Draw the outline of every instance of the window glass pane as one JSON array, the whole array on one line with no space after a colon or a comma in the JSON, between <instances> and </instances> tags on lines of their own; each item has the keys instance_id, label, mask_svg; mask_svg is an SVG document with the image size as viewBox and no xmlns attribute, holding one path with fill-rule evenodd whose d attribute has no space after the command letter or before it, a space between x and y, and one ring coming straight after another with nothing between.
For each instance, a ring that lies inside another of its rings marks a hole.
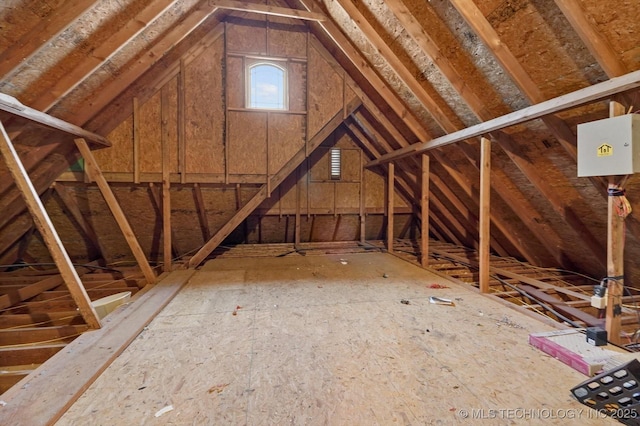
<instances>
[{"instance_id":1,"label":"window glass pane","mask_svg":"<svg viewBox=\"0 0 640 426\"><path fill-rule=\"evenodd\" d=\"M250 89L249 108L286 109L285 98L285 71L277 66L268 64L258 64L250 67Z\"/></svg>"}]
</instances>

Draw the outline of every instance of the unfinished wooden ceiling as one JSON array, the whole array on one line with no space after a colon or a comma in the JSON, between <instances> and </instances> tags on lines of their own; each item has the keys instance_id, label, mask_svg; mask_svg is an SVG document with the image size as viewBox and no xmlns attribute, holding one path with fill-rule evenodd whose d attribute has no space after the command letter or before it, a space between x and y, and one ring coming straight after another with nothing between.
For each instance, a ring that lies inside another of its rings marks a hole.
<instances>
[{"instance_id":1,"label":"unfinished wooden ceiling","mask_svg":"<svg viewBox=\"0 0 640 426\"><path fill-rule=\"evenodd\" d=\"M106 137L132 113L132 99L149 99L165 82L166 71L176 67L226 24L268 19L297 19L345 71L359 102L345 112L339 127L362 147L370 161L401 148L431 140L580 89L640 70L640 16L637 1L559 0L399 0L392 1L298 0L255 2L177 0L5 0L0 7L0 92L15 97L24 104ZM486 134L492 140L491 211L491 248L497 255L514 257L536 265L561 267L600 277L606 274L607 199L605 179L576 177L576 125L609 116L609 98ZM479 137L425 151L430 156L430 233L434 238L469 247L478 247L479 175ZM24 122L4 112L0 117L39 193L46 198L54 181L79 158L69 137ZM0 164L0 260L5 266L30 253L33 261L46 261L24 246L41 244L37 238L29 239L32 222L6 168ZM409 156L396 161L396 190L416 206L419 200L419 157ZM640 278L640 269L634 260L640 255L640 224L633 213L626 221L626 278L631 285ZM614 96L626 111L636 112L640 99L633 89ZM627 197L639 212L640 180L633 175L626 183ZM187 231L193 224L174 222L173 232ZM84 246L88 260L98 247L89 240ZM127 203L125 212L138 217L134 206ZM385 163L371 169L384 175ZM198 250L200 242L183 250ZM124 260L121 256L111 256L108 261ZM232 211L240 207L231 199Z\"/></svg>"}]
</instances>

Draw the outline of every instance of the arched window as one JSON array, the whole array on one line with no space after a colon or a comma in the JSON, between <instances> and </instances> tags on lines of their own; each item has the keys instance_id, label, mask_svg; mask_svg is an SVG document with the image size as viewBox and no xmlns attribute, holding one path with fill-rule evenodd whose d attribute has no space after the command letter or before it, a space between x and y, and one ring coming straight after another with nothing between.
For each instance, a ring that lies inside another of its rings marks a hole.
<instances>
[{"instance_id":1,"label":"arched window","mask_svg":"<svg viewBox=\"0 0 640 426\"><path fill-rule=\"evenodd\" d=\"M261 61L257 61L248 64L246 72L246 108L284 110L288 109L287 76L287 71L285 67L277 63Z\"/></svg>"}]
</instances>

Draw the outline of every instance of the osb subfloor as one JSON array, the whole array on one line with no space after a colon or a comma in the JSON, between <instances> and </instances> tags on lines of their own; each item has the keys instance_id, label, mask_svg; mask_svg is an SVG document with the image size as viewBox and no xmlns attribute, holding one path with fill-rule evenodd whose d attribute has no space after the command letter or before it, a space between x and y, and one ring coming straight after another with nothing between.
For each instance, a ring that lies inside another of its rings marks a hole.
<instances>
[{"instance_id":1,"label":"osb subfloor","mask_svg":"<svg viewBox=\"0 0 640 426\"><path fill-rule=\"evenodd\" d=\"M569 389L587 378L527 344L528 333L548 331L551 327L461 286L385 253L314 256L291 255L279 258L232 258L211 260L63 416L57 425L192 425L237 424L241 425L388 424L529 424L532 416L544 417L544 424L568 424L567 415L581 424L619 424L596 416L570 397ZM453 299L456 306L430 305L429 295ZM476 419L464 418L464 409ZM433 283L449 288L431 289ZM169 405L173 410L157 413Z\"/></svg>"}]
</instances>

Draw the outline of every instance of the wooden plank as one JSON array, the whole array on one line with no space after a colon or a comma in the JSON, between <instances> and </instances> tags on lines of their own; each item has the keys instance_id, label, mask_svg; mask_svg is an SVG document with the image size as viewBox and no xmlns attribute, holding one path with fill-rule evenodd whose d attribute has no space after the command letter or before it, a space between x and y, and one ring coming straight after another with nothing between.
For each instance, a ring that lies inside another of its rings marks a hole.
<instances>
[{"instance_id":1,"label":"wooden plank","mask_svg":"<svg viewBox=\"0 0 640 426\"><path fill-rule=\"evenodd\" d=\"M482 293L489 293L489 285L490 269L489 265L490 253L490 192L491 186L490 182L491 166L491 140L482 137L481 142L480 205L479 232L479 261L480 267L479 288Z\"/></svg>"},{"instance_id":2,"label":"wooden plank","mask_svg":"<svg viewBox=\"0 0 640 426\"><path fill-rule=\"evenodd\" d=\"M366 206L365 183L364 154L363 150L360 150L360 172L359 195L359 208L360 230L360 242L365 244L366 238Z\"/></svg>"},{"instance_id":3,"label":"wooden plank","mask_svg":"<svg viewBox=\"0 0 640 426\"><path fill-rule=\"evenodd\" d=\"M172 269L172 238L171 215L170 178L170 147L169 140L170 136L169 131L169 92L164 86L161 90L161 130L162 166L162 209L163 231L163 272L170 272Z\"/></svg>"},{"instance_id":4,"label":"wooden plank","mask_svg":"<svg viewBox=\"0 0 640 426\"><path fill-rule=\"evenodd\" d=\"M149 188L149 193L151 202L159 220L164 223L163 215L164 215L162 204L161 196L162 190L161 186L157 192L155 189L155 184L151 182L148 184ZM171 228L171 251L173 255L177 257L180 253L176 245L175 231Z\"/></svg>"},{"instance_id":5,"label":"wooden plank","mask_svg":"<svg viewBox=\"0 0 640 426\"><path fill-rule=\"evenodd\" d=\"M421 223L420 259L421 266L426 268L429 263L429 176L430 172L429 167L429 157L425 153L421 157L421 197L420 201Z\"/></svg>"},{"instance_id":6,"label":"wooden plank","mask_svg":"<svg viewBox=\"0 0 640 426\"><path fill-rule=\"evenodd\" d=\"M186 117L185 90L186 92L186 72L185 67L186 67L184 59L180 59L180 70L178 80L178 148L179 152L178 159L180 178L180 183L186 183L186 127L185 123Z\"/></svg>"},{"instance_id":7,"label":"wooden plank","mask_svg":"<svg viewBox=\"0 0 640 426\"><path fill-rule=\"evenodd\" d=\"M1 122L0 125L0 152L23 197L27 207L33 218L34 222L50 252L50 253L83 317L92 328L100 328L100 322L76 271L72 265L71 261L27 173L24 169L16 152ZM90 152L87 145L86 149Z\"/></svg>"},{"instance_id":8,"label":"wooden plank","mask_svg":"<svg viewBox=\"0 0 640 426\"><path fill-rule=\"evenodd\" d=\"M132 103L133 101L133 115L132 113L133 121L133 183L140 183L140 127L141 117L140 112L139 101L137 97L134 97Z\"/></svg>"},{"instance_id":9,"label":"wooden plank","mask_svg":"<svg viewBox=\"0 0 640 426\"><path fill-rule=\"evenodd\" d=\"M43 292L54 288L65 283L61 275L56 275L26 286L14 291L8 291L4 294L0 295L0 309L4 309L15 305L21 302L36 296Z\"/></svg>"},{"instance_id":10,"label":"wooden plank","mask_svg":"<svg viewBox=\"0 0 640 426\"><path fill-rule=\"evenodd\" d=\"M602 326L603 320L591 315L586 312L567 304L567 303L532 286L524 284L520 284L518 288L524 291L539 301L552 306L557 311L562 314L583 322L589 326Z\"/></svg>"},{"instance_id":11,"label":"wooden plank","mask_svg":"<svg viewBox=\"0 0 640 426\"><path fill-rule=\"evenodd\" d=\"M624 272L625 218L618 215L614 197L609 194L607 201L607 259L606 263L607 271L607 298L605 326L609 341L615 344L622 344L621 329L622 301L624 290ZM621 182L627 181L625 177L611 176L609 180L609 191L622 189ZM610 116L614 117L625 114L625 109L622 104L612 101L610 105Z\"/></svg>"},{"instance_id":12,"label":"wooden plank","mask_svg":"<svg viewBox=\"0 0 640 426\"><path fill-rule=\"evenodd\" d=\"M616 94L640 87L640 70L639 70L560 96L519 110L476 125L471 126L459 131L442 136L426 142L417 143L384 155L378 159L367 163L366 167L371 167L409 156L419 154L435 148L483 135L508 127L534 120L541 117L608 98Z\"/></svg>"},{"instance_id":13,"label":"wooden plank","mask_svg":"<svg viewBox=\"0 0 640 426\"><path fill-rule=\"evenodd\" d=\"M169 302L188 281L195 271L190 270L179 270L166 275L154 286L148 286L139 292L131 303L123 305L108 316L102 329L81 336L68 345L64 351L59 352L12 388L3 394L2 399L7 403L0 411L2 423L17 426L53 424L109 365Z\"/></svg>"},{"instance_id":14,"label":"wooden plank","mask_svg":"<svg viewBox=\"0 0 640 426\"><path fill-rule=\"evenodd\" d=\"M110 147L111 143L104 137L62 120L37 110L24 105L15 98L0 92L0 110L5 111L14 115L21 117L48 128L59 130L70 135L87 139L89 141L105 147Z\"/></svg>"},{"instance_id":15,"label":"wooden plank","mask_svg":"<svg viewBox=\"0 0 640 426\"><path fill-rule=\"evenodd\" d=\"M222 0L211 0L208 2L221 9L240 11L266 15L313 21L323 21L326 19L324 15L303 10L293 9L268 5L258 4L246 1Z\"/></svg>"},{"instance_id":16,"label":"wooden plank","mask_svg":"<svg viewBox=\"0 0 640 426\"><path fill-rule=\"evenodd\" d=\"M96 182L104 198L124 236L137 262L149 284L153 284L156 278L154 272L150 266L143 251L139 244L131 227L115 197L97 164L94 157L86 143L83 139L75 139L75 143L84 159L91 179Z\"/></svg>"},{"instance_id":17,"label":"wooden plank","mask_svg":"<svg viewBox=\"0 0 640 426\"><path fill-rule=\"evenodd\" d=\"M301 199L301 175L300 168L296 168L296 189L295 187L296 195L295 217L294 232L294 243L296 246L300 244L301 240L301 234L300 236L301 228L301 205L300 207ZM306 153L307 145L305 142L305 155Z\"/></svg>"},{"instance_id":18,"label":"wooden plank","mask_svg":"<svg viewBox=\"0 0 640 426\"><path fill-rule=\"evenodd\" d=\"M392 161L388 164L387 177L387 231L386 235L387 241L387 251L391 253L393 252L394 225L394 210L395 176L395 165Z\"/></svg>"}]
</instances>

